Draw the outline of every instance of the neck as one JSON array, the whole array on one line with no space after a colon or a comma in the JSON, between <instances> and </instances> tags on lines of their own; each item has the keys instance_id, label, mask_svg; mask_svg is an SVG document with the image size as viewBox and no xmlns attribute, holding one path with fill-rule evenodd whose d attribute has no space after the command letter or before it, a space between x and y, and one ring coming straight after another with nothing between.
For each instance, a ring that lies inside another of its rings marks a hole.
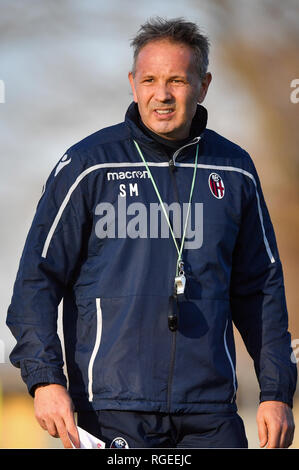
<instances>
[{"instance_id":1,"label":"neck","mask_svg":"<svg viewBox=\"0 0 299 470\"><path fill-rule=\"evenodd\" d=\"M190 140L190 136L180 139L168 139L156 133L146 126L142 120L141 121L141 117L139 121L143 130L151 137L158 142L166 146L173 148L177 148L183 145Z\"/></svg>"}]
</instances>

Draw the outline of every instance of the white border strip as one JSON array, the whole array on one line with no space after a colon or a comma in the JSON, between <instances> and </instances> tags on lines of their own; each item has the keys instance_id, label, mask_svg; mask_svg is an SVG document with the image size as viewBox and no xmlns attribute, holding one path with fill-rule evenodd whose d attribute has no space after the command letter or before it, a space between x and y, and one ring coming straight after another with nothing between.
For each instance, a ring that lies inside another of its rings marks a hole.
<instances>
[{"instance_id":1,"label":"white border strip","mask_svg":"<svg viewBox=\"0 0 299 470\"><path fill-rule=\"evenodd\" d=\"M233 377L233 381L234 393L231 401L232 403L236 394L236 375L234 366L227 344L226 335L228 323L228 321L227 319L224 334L224 342L225 350L231 366Z\"/></svg>"},{"instance_id":2,"label":"white border strip","mask_svg":"<svg viewBox=\"0 0 299 470\"><path fill-rule=\"evenodd\" d=\"M69 201L73 192L85 176L94 171L104 168L140 167L144 167L144 162L128 162L126 163L107 163L95 165L87 169L79 175L67 193L59 209L46 238L41 257L46 258L49 246L52 238L63 212ZM209 169L215 169L226 171L234 171L243 174L251 179L255 186L258 209L265 247L271 263L275 263L275 260L269 245L265 232L263 217L261 207L259 194L258 194L256 181L253 175L245 170L236 167L228 166L197 164L198 168ZM148 162L148 166L169 167L169 162L164 162L158 163L152 162ZM176 161L175 166L180 167L194 167L194 164L184 163L177 163Z\"/></svg>"},{"instance_id":3,"label":"white border strip","mask_svg":"<svg viewBox=\"0 0 299 470\"><path fill-rule=\"evenodd\" d=\"M88 367L88 391L89 401L91 402L93 399L93 367L96 356L100 345L102 333L102 320L101 299L97 297L96 302L96 307L97 323L96 338L93 350L90 359Z\"/></svg>"}]
</instances>

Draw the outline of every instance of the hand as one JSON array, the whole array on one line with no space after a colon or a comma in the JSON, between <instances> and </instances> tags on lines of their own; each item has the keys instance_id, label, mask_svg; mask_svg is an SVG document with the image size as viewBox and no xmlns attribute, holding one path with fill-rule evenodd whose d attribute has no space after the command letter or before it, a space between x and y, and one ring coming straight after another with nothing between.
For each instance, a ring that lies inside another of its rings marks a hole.
<instances>
[{"instance_id":1,"label":"hand","mask_svg":"<svg viewBox=\"0 0 299 470\"><path fill-rule=\"evenodd\" d=\"M285 403L277 401L265 401L260 404L257 414L258 431L260 442L260 447L264 447L267 443L267 448L287 448L292 444L295 426L294 425L293 416L291 408Z\"/></svg>"},{"instance_id":2,"label":"hand","mask_svg":"<svg viewBox=\"0 0 299 470\"><path fill-rule=\"evenodd\" d=\"M80 441L74 417L73 406L71 399L66 389L62 385L54 384L47 385L38 387L35 391L34 406L36 419L44 430L48 431L51 436L56 437L60 437L65 448L72 448L72 445L68 435L68 432L75 446L76 447L80 448Z\"/></svg>"}]
</instances>

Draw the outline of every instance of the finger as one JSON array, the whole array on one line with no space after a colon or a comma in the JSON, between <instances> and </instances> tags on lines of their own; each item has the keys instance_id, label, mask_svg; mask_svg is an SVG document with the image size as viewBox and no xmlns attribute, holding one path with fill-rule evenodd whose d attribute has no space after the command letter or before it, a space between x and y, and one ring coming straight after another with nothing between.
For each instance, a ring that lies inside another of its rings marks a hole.
<instances>
[{"instance_id":1,"label":"finger","mask_svg":"<svg viewBox=\"0 0 299 470\"><path fill-rule=\"evenodd\" d=\"M48 432L52 437L57 438L59 437L58 431L54 421L52 419L48 418L49 419L44 420L44 423Z\"/></svg>"},{"instance_id":2,"label":"finger","mask_svg":"<svg viewBox=\"0 0 299 470\"><path fill-rule=\"evenodd\" d=\"M70 440L68 434L65 422L64 421L61 417L57 417L55 422L58 433L59 436L63 444L64 448L72 448L72 445Z\"/></svg>"},{"instance_id":3,"label":"finger","mask_svg":"<svg viewBox=\"0 0 299 470\"><path fill-rule=\"evenodd\" d=\"M286 441L286 448L290 447L292 445L294 437L294 432L290 433L289 433L287 438Z\"/></svg>"},{"instance_id":4,"label":"finger","mask_svg":"<svg viewBox=\"0 0 299 470\"><path fill-rule=\"evenodd\" d=\"M65 421L66 427L69 437L76 448L80 448L80 440L78 430L75 422L74 415L75 414L71 413L70 414L66 416Z\"/></svg>"},{"instance_id":5,"label":"finger","mask_svg":"<svg viewBox=\"0 0 299 470\"><path fill-rule=\"evenodd\" d=\"M47 422L49 421L49 424L51 428L50 422L50 419L48 419L48 417L43 414L38 412L39 411L35 409L35 417L40 426L46 431L48 431Z\"/></svg>"},{"instance_id":6,"label":"finger","mask_svg":"<svg viewBox=\"0 0 299 470\"><path fill-rule=\"evenodd\" d=\"M262 448L267 444L268 440L268 430L265 422L264 419L260 419L259 421L258 419L258 434L260 443L260 447Z\"/></svg>"},{"instance_id":7,"label":"finger","mask_svg":"<svg viewBox=\"0 0 299 470\"><path fill-rule=\"evenodd\" d=\"M292 427L288 427L285 429L283 429L280 438L280 445L279 443L280 448L288 448L292 443L293 442L294 430Z\"/></svg>"},{"instance_id":8,"label":"finger","mask_svg":"<svg viewBox=\"0 0 299 470\"><path fill-rule=\"evenodd\" d=\"M280 448L286 448L291 444L287 444L289 443L289 437L287 432L286 434L283 430L280 436L279 447Z\"/></svg>"},{"instance_id":9,"label":"finger","mask_svg":"<svg viewBox=\"0 0 299 470\"><path fill-rule=\"evenodd\" d=\"M47 427L45 422L44 419L37 417L36 418L39 424L42 428L43 429L46 431L47 431Z\"/></svg>"},{"instance_id":10,"label":"finger","mask_svg":"<svg viewBox=\"0 0 299 470\"><path fill-rule=\"evenodd\" d=\"M58 434L56 427L54 423L51 419L47 418L48 419L44 419L38 416L35 417L42 428L42 429L46 431L53 437L59 437Z\"/></svg>"},{"instance_id":11,"label":"finger","mask_svg":"<svg viewBox=\"0 0 299 470\"><path fill-rule=\"evenodd\" d=\"M293 418L292 414L288 423L287 441L287 447L291 446L293 442L295 430L295 426Z\"/></svg>"},{"instance_id":12,"label":"finger","mask_svg":"<svg viewBox=\"0 0 299 470\"><path fill-rule=\"evenodd\" d=\"M280 441L281 435L282 430L280 426L276 424L273 424L269 426L268 433L268 443L267 448L279 448Z\"/></svg>"}]
</instances>

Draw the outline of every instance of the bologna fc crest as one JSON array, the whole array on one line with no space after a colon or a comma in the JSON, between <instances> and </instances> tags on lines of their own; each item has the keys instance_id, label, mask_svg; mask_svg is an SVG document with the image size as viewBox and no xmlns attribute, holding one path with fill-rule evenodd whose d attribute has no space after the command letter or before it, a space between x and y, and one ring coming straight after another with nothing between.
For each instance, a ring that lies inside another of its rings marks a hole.
<instances>
[{"instance_id":1,"label":"bologna fc crest","mask_svg":"<svg viewBox=\"0 0 299 470\"><path fill-rule=\"evenodd\" d=\"M223 198L225 193L225 189L223 181L221 177L216 173L211 173L208 181L209 187L213 195L214 196L218 199L222 199Z\"/></svg>"},{"instance_id":2,"label":"bologna fc crest","mask_svg":"<svg viewBox=\"0 0 299 470\"><path fill-rule=\"evenodd\" d=\"M110 448L127 449L129 448L127 441L124 438L120 437L116 437L111 443Z\"/></svg>"}]
</instances>

